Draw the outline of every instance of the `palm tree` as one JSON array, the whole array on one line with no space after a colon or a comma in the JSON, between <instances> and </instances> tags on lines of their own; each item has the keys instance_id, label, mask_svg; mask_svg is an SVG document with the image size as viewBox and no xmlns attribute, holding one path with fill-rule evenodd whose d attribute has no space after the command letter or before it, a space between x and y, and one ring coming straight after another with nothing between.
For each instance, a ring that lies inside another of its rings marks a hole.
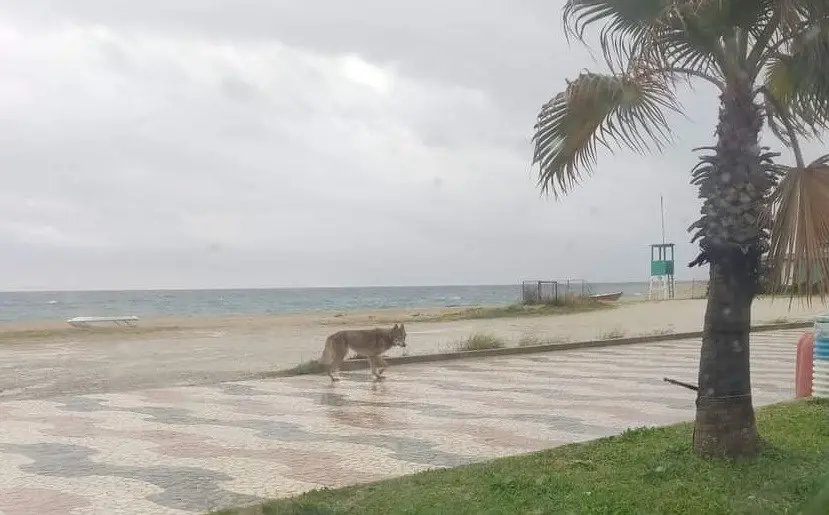
<instances>
[{"instance_id":1,"label":"palm tree","mask_svg":"<svg viewBox=\"0 0 829 515\"><path fill-rule=\"evenodd\" d=\"M707 147L691 176L703 200L700 219L689 228L702 251L690 266L708 264L710 279L699 370L694 449L699 456L750 456L760 451L750 387L749 346L750 308L767 265L777 292L786 278L819 269L818 281L806 282L799 293L823 295L829 284L829 268L823 252L829 241L829 154L806 164L798 141L816 137L829 126L829 0L567 0L563 10L565 32L583 42L586 30L599 25L598 36L608 73L583 72L541 108L535 128L533 164L538 164L541 192L559 197L572 189L595 166L597 147L625 147L639 152L663 148L671 139L666 113L682 110L675 93L682 81L704 80L718 88L720 103L715 145ZM794 166L775 165L776 154L759 145L764 123L795 156Z\"/></svg>"}]
</instances>

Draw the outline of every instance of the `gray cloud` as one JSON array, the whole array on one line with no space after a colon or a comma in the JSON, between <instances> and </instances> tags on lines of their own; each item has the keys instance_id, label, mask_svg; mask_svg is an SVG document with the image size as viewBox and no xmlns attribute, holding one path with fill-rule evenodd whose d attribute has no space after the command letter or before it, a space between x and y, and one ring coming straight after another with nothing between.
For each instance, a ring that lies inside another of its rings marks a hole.
<instances>
[{"instance_id":1,"label":"gray cloud","mask_svg":"<svg viewBox=\"0 0 829 515\"><path fill-rule=\"evenodd\" d=\"M659 194L666 196L669 238L678 242L681 260L693 258L685 230L700 209L687 172L696 160L689 148L711 142L717 99L705 88L682 96L693 120L674 117L675 148L664 155L637 156L625 151L602 156L595 176L562 202L540 199L535 183L529 140L537 108L583 67L595 67L586 51L567 45L561 30L559 2L499 0L397 4L375 0L295 2L266 0L179 1L73 0L22 0L0 4L0 178L0 243L2 247L0 289L463 283L515 282L528 277L583 277L593 280L641 280L647 276L647 244L659 239Z\"/></svg>"}]
</instances>

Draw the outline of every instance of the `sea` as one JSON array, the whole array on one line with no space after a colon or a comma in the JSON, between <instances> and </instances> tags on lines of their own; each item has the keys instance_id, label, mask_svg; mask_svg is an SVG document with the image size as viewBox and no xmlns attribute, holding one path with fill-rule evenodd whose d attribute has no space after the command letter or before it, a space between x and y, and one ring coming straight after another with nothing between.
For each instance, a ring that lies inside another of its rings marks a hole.
<instances>
[{"instance_id":1,"label":"sea","mask_svg":"<svg viewBox=\"0 0 829 515\"><path fill-rule=\"evenodd\" d=\"M121 316L162 317L250 315L279 315L330 312L368 311L389 308L461 307L492 305L509 305L521 300L521 285L480 285L474 286L365 287L258 289L79 291L0 292L0 322L12 322L62 320L77 316ZM590 283L589 288L592 293L623 291L625 297L637 297L647 292L648 283L642 282L622 283Z\"/></svg>"}]
</instances>

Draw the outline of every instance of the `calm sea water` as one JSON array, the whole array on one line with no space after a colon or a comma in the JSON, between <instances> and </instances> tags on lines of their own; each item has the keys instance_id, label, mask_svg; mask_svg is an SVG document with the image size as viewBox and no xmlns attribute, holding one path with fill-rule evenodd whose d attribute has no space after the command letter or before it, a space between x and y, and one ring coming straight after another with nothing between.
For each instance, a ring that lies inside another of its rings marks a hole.
<instances>
[{"instance_id":1,"label":"calm sea water","mask_svg":"<svg viewBox=\"0 0 829 515\"><path fill-rule=\"evenodd\" d=\"M147 317L294 314L320 312L338 312L392 308L443 307L511 304L521 299L521 285L495 285L488 286L369 287L339 288L207 290L92 291L58 292L0 292L0 322L35 320L40 321L70 318L76 316L103 316L134 315ZM647 291L647 283L609 283L589 285L593 293L623 291L626 297L640 295Z\"/></svg>"}]
</instances>

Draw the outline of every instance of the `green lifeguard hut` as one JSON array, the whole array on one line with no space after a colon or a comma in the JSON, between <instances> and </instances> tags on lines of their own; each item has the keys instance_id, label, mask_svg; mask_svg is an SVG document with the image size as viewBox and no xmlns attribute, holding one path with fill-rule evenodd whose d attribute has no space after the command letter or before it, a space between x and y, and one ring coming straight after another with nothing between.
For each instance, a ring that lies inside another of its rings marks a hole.
<instances>
[{"instance_id":1,"label":"green lifeguard hut","mask_svg":"<svg viewBox=\"0 0 829 515\"><path fill-rule=\"evenodd\" d=\"M651 267L648 295L649 299L673 299L675 296L675 280L674 276L675 266L675 258L674 253L675 245L671 243L651 244Z\"/></svg>"}]
</instances>

